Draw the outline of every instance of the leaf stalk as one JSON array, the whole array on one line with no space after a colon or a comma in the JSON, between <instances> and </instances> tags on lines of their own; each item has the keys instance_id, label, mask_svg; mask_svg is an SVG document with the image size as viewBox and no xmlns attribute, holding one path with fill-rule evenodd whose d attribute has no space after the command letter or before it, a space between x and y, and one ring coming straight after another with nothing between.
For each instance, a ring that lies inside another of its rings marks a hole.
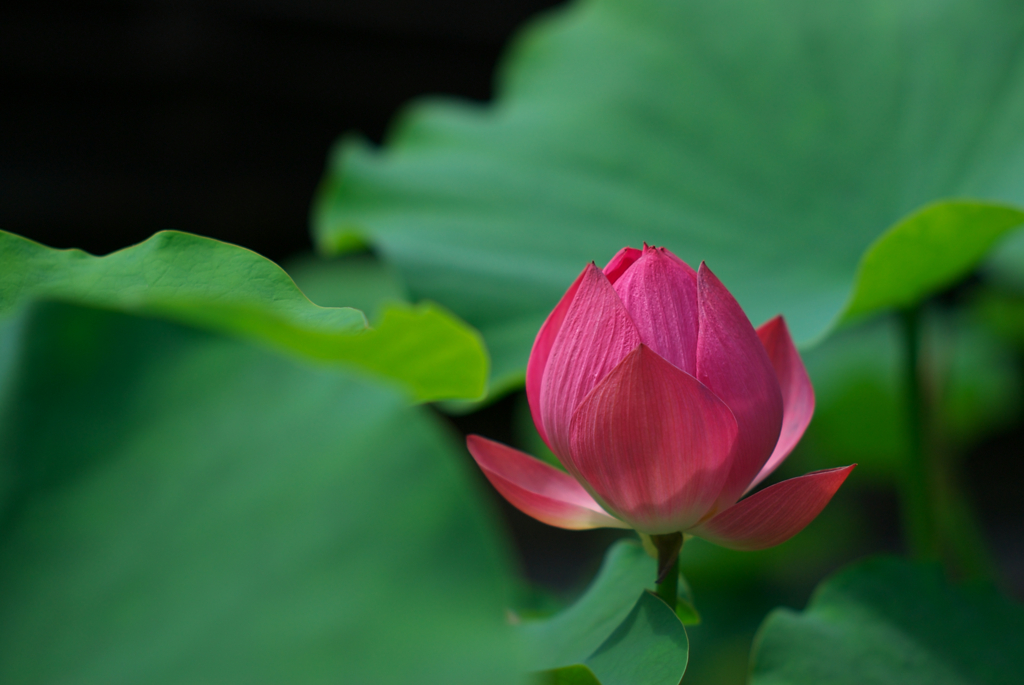
<instances>
[{"instance_id":1,"label":"leaf stalk","mask_svg":"<svg viewBox=\"0 0 1024 685\"><path fill-rule=\"evenodd\" d=\"M908 427L908 457L902 485L902 511L905 533L911 556L918 559L934 560L939 558L939 549L935 516L931 494L934 466L930 461L926 446L925 435L929 420L923 389L923 377L920 358L922 309L919 304L903 311L901 316L904 350L904 387Z\"/></svg>"},{"instance_id":2,"label":"leaf stalk","mask_svg":"<svg viewBox=\"0 0 1024 685\"><path fill-rule=\"evenodd\" d=\"M656 588L656 594L674 611L676 610L678 594L679 566L678 562L679 554L683 544L683 536L681 532L663 535L651 535L651 540L658 553L658 572Z\"/></svg>"}]
</instances>

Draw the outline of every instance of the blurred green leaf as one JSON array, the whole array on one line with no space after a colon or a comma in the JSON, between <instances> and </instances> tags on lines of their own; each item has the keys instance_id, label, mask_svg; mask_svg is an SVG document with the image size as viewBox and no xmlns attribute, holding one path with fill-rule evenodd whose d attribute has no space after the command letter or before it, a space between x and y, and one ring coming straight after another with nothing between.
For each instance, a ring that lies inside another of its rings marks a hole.
<instances>
[{"instance_id":1,"label":"blurred green leaf","mask_svg":"<svg viewBox=\"0 0 1024 685\"><path fill-rule=\"evenodd\" d=\"M985 264L984 271L987 278L1003 287L1011 288L1020 293L1024 292L1024 229L1012 234L997 247Z\"/></svg>"},{"instance_id":2,"label":"blurred green leaf","mask_svg":"<svg viewBox=\"0 0 1024 685\"><path fill-rule=\"evenodd\" d=\"M246 343L170 323L63 304L35 304L0 325L0 349L16 350L17 363L0 391L0 480L8 492L0 507L0 683L515 683L521 680L520 641L504 619L511 580L500 534L467 472L460 445L423 409L408 407L405 396L390 388L282 356Z\"/></svg>"},{"instance_id":3,"label":"blurred green leaf","mask_svg":"<svg viewBox=\"0 0 1024 685\"><path fill-rule=\"evenodd\" d=\"M985 584L958 586L948 583L937 566L917 565L893 558L877 558L851 566L821 584L804 613L778 608L764 621L754 648L751 685L818 685L825 682L834 685L958 685L972 682L981 685L1010 685L1018 682L1024 669L1024 608Z\"/></svg>"},{"instance_id":4,"label":"blurred green leaf","mask_svg":"<svg viewBox=\"0 0 1024 685\"><path fill-rule=\"evenodd\" d=\"M569 608L549 619L523 623L521 630L527 639L532 667L538 671L555 671L547 675L556 683L586 682L584 670L570 667L584 664L602 685L638 685L653 684L676 685L682 677L687 661L687 638L682 623L666 604L644 589L652 586L656 573L656 563L635 541L620 541L610 548L597 577L582 597Z\"/></svg>"},{"instance_id":5,"label":"blurred green leaf","mask_svg":"<svg viewBox=\"0 0 1024 685\"><path fill-rule=\"evenodd\" d=\"M626 618L584 663L559 668L547 673L551 682L569 685L588 685L595 682L601 685L678 685L685 671L688 655L688 644L685 631L679 619L663 601L651 593L644 591Z\"/></svg>"},{"instance_id":6,"label":"blurred green leaf","mask_svg":"<svg viewBox=\"0 0 1024 685\"><path fill-rule=\"evenodd\" d=\"M884 319L836 333L823 343L804 353L803 357L815 389L816 400L815 415L798 449L786 463L800 472L849 463L859 463L858 477L862 482L891 483L902 474L909 443L902 387L900 331L894 320Z\"/></svg>"},{"instance_id":7,"label":"blurred green leaf","mask_svg":"<svg viewBox=\"0 0 1024 685\"><path fill-rule=\"evenodd\" d=\"M1019 349L1024 349L1024 293L1009 291L999 288L990 288L982 291L974 302L980 318L994 333Z\"/></svg>"},{"instance_id":8,"label":"blurred green leaf","mask_svg":"<svg viewBox=\"0 0 1024 685\"><path fill-rule=\"evenodd\" d=\"M687 601L679 598L675 612L680 621L684 625L698 625L702 622L700 615L692 603Z\"/></svg>"},{"instance_id":9,"label":"blurred green leaf","mask_svg":"<svg viewBox=\"0 0 1024 685\"><path fill-rule=\"evenodd\" d=\"M525 393L521 393L517 399L513 412L513 426L516 438L524 451L562 471L566 471L565 467L547 445L541 437L535 426L527 398Z\"/></svg>"},{"instance_id":10,"label":"blurred green leaf","mask_svg":"<svg viewBox=\"0 0 1024 685\"><path fill-rule=\"evenodd\" d=\"M372 323L376 323L388 305L409 303L411 300L394 267L381 261L370 255L361 254L329 259L313 255L303 255L294 258L281 265L304 294L312 301L322 307L352 307L365 313Z\"/></svg>"},{"instance_id":11,"label":"blurred green leaf","mask_svg":"<svg viewBox=\"0 0 1024 685\"><path fill-rule=\"evenodd\" d=\"M952 439L954 449L959 449L996 429L1004 428L1018 418L1024 392L1019 376L1019 362L1012 348L981 323L974 311L954 311L931 317L926 332L932 342L926 350L928 363L934 368L931 379L937 399L936 410L942 425L933 429L933 433L941 439Z\"/></svg>"},{"instance_id":12,"label":"blurred green leaf","mask_svg":"<svg viewBox=\"0 0 1024 685\"><path fill-rule=\"evenodd\" d=\"M909 446L902 385L900 332L894 320L881 320L839 332L803 355L816 392L815 416L798 450L788 460L798 473L857 461L860 481L889 482L900 476ZM976 320L974 313L952 310L928 310L924 319L926 344L921 356L928 390L927 398L936 417L935 440L954 452L1013 420L1022 402L1013 352Z\"/></svg>"},{"instance_id":13,"label":"blurred green leaf","mask_svg":"<svg viewBox=\"0 0 1024 685\"><path fill-rule=\"evenodd\" d=\"M631 611L639 594L654 582L656 575L656 564L636 541L620 541L610 547L598 574L583 596L569 608L548 619L522 623L522 630L532 646L533 663L535 670L545 670L575 663L581 663L598 648Z\"/></svg>"},{"instance_id":14,"label":"blurred green leaf","mask_svg":"<svg viewBox=\"0 0 1024 685\"><path fill-rule=\"evenodd\" d=\"M602 685L590 668L582 664L577 664L544 672L539 676L538 681L541 685Z\"/></svg>"},{"instance_id":15,"label":"blurred green leaf","mask_svg":"<svg viewBox=\"0 0 1024 685\"><path fill-rule=\"evenodd\" d=\"M185 233L161 231L143 243L99 258L77 250L54 250L0 230L0 318L11 315L25 301L43 298L156 316L270 344L324 362L340 362L400 383L417 401L480 397L485 390L488 360L477 333L434 304L427 303L414 307L394 306L385 310L378 326L368 330L362 312L348 308L326 308L313 305L279 266L244 248Z\"/></svg>"},{"instance_id":16,"label":"blurred green leaf","mask_svg":"<svg viewBox=\"0 0 1024 685\"><path fill-rule=\"evenodd\" d=\"M784 312L799 343L817 339L829 330L852 295L860 257L879 235L919 208L947 197L1024 205L1024 55L1019 48L1024 5L1003 0L870 0L852 3L805 0L582 0L535 23L520 35L499 74L496 103L487 107L440 99L419 103L400 116L383 151L347 137L335 151L314 210L317 241L327 251L343 251L354 237L366 237L401 273L414 295L439 301L483 332L493 359L494 390L520 382L533 338L543 319L586 263L605 260L625 244L664 244L693 264L705 259L734 293L755 323ZM922 282L904 282L903 294L923 292L964 265L917 272ZM972 225L960 223L952 236L977 248Z\"/></svg>"},{"instance_id":17,"label":"blurred green leaf","mask_svg":"<svg viewBox=\"0 0 1024 685\"><path fill-rule=\"evenodd\" d=\"M973 202L954 201L934 204L905 219L878 238L862 257L851 298L842 315L842 319L848 321L889 309L904 308L918 303L967 275L986 257L998 240L1024 222L1024 212L1011 207Z\"/></svg>"},{"instance_id":18,"label":"blurred green leaf","mask_svg":"<svg viewBox=\"0 0 1024 685\"><path fill-rule=\"evenodd\" d=\"M685 630L675 613L660 599L650 592L643 592L630 613L600 647L585 662L603 685L678 685L684 674L688 658L688 643Z\"/></svg>"}]
</instances>

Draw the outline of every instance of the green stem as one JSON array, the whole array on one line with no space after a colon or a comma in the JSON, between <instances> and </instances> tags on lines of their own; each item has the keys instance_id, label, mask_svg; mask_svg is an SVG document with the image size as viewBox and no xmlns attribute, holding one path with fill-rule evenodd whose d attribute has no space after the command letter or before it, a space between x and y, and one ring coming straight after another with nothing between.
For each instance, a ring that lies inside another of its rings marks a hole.
<instances>
[{"instance_id":1,"label":"green stem","mask_svg":"<svg viewBox=\"0 0 1024 685\"><path fill-rule=\"evenodd\" d=\"M656 588L657 595L675 612L678 595L678 580L679 576L678 561L678 556L671 566L669 572L662 581L657 583Z\"/></svg>"},{"instance_id":2,"label":"green stem","mask_svg":"<svg viewBox=\"0 0 1024 685\"><path fill-rule=\"evenodd\" d=\"M679 571L678 560L683 541L682 533L661 535L652 535L651 540L658 552L658 575L656 587L656 593L674 612L677 606Z\"/></svg>"},{"instance_id":3,"label":"green stem","mask_svg":"<svg viewBox=\"0 0 1024 685\"><path fill-rule=\"evenodd\" d=\"M921 310L919 306L903 311L904 369L904 379L907 407L909 454L903 481L902 506L905 532L912 557L923 559L937 559L939 554L934 516L930 493L930 486L932 475L925 447L925 432L928 420L926 405L923 397L919 355L921 342Z\"/></svg>"}]
</instances>

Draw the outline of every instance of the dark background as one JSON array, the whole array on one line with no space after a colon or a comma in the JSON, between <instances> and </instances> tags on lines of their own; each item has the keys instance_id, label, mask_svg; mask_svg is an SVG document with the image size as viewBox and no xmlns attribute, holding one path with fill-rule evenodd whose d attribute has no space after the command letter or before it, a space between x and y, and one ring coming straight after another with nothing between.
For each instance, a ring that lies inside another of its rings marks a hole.
<instances>
[{"instance_id":1,"label":"dark background","mask_svg":"<svg viewBox=\"0 0 1024 685\"><path fill-rule=\"evenodd\" d=\"M316 0L41 2L7 0L0 11L0 90L4 94L0 117L0 227L54 247L78 247L99 255L142 241L160 229L182 230L241 244L277 261L309 246L307 212L332 142L344 131L357 131L378 142L399 106L418 95L440 93L481 100L490 98L493 69L511 33L528 18L557 2L550 0L378 0L371 2Z\"/></svg>"}]
</instances>

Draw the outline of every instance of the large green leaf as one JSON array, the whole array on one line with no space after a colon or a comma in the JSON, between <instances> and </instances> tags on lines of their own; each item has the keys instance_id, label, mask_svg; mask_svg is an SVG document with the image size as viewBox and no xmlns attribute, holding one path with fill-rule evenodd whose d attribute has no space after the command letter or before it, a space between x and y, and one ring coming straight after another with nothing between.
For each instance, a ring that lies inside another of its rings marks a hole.
<instances>
[{"instance_id":1,"label":"large green leaf","mask_svg":"<svg viewBox=\"0 0 1024 685\"><path fill-rule=\"evenodd\" d=\"M1024 608L987 585L958 586L948 583L937 566L922 566L891 558L878 558L849 567L821 585L803 614L782 608L769 615L762 626L754 650L751 685L847 685L998 685L1019 683L1024 664Z\"/></svg>"},{"instance_id":2,"label":"large green leaf","mask_svg":"<svg viewBox=\"0 0 1024 685\"><path fill-rule=\"evenodd\" d=\"M499 77L497 103L485 107L450 101L429 101L410 108L395 127L383 153L353 138L342 142L333 156L315 208L315 234L324 250L342 250L364 235L400 270L415 296L438 300L482 331L491 351L498 388L520 379L533 338L543 318L587 262L607 260L622 245L646 242L667 246L693 264L705 259L737 297L755 323L783 312L799 342L818 338L837 320L852 293L860 257L878 236L921 207L943 198L967 198L1024 205L1024 5L1013 0L721 0L583 0L534 24L521 34ZM963 222L950 237L968 244L976 242Z\"/></svg>"},{"instance_id":3,"label":"large green leaf","mask_svg":"<svg viewBox=\"0 0 1024 685\"><path fill-rule=\"evenodd\" d=\"M360 311L348 308L326 308L313 305L280 267L247 249L180 232L160 232L141 244L99 258L77 250L54 250L0 230L0 318L11 315L21 303L31 299L46 298L156 316L253 339L326 362L341 362L401 383L418 402L446 398L476 398L484 392L488 362L477 333L435 305L393 306L385 310L378 326L370 329Z\"/></svg>"},{"instance_id":4,"label":"large green leaf","mask_svg":"<svg viewBox=\"0 0 1024 685\"><path fill-rule=\"evenodd\" d=\"M867 251L862 258L851 298L843 312L844 320L858 319L882 310L911 306L962 278L975 268L1005 234L1024 223L1024 212L1011 207L973 202L952 201L935 204L912 215L882 235Z\"/></svg>"},{"instance_id":5,"label":"large green leaf","mask_svg":"<svg viewBox=\"0 0 1024 685\"><path fill-rule=\"evenodd\" d=\"M685 670L688 656L688 644L685 630L680 620L664 602L644 589L653 585L657 565L635 541L621 541L610 548L598 576L582 597L572 606L549 619L524 623L522 629L528 644L529 663L536 671L546 671L552 684L586 683L590 677L603 685L677 685Z\"/></svg>"},{"instance_id":6,"label":"large green leaf","mask_svg":"<svg viewBox=\"0 0 1024 685\"><path fill-rule=\"evenodd\" d=\"M302 291L310 300L323 307L334 307L349 306L363 311L372 324L377 321L390 304L409 303L409 296L394 268L369 255L357 254L334 259L326 259L313 255L301 255L285 262L282 266Z\"/></svg>"},{"instance_id":7,"label":"large green leaf","mask_svg":"<svg viewBox=\"0 0 1024 685\"><path fill-rule=\"evenodd\" d=\"M500 535L476 490L457 442L423 409L411 407L398 391L285 357L239 341L164 322L62 304L32 306L0 326L0 350L15 351L18 361L0 388L0 501L0 683L515 683L523 674L517 638L506 622L508 567Z\"/></svg>"}]
</instances>

